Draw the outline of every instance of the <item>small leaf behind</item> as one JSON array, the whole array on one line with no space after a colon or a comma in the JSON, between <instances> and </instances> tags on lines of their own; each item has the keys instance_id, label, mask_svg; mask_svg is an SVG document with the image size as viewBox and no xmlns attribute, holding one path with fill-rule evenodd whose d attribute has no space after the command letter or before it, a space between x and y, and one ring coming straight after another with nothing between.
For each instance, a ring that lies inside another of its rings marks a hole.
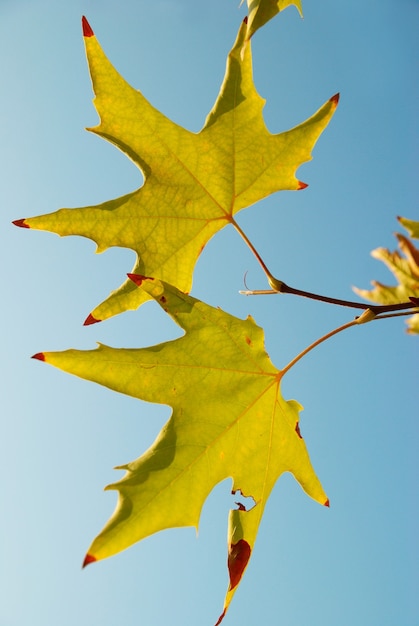
<instances>
[{"instance_id":1,"label":"small leaf behind","mask_svg":"<svg viewBox=\"0 0 419 626\"><path fill-rule=\"evenodd\" d=\"M378 248L372 251L371 255L375 258L384 262L397 279L398 284L394 286L387 286L377 281L370 281L374 288L369 290L354 288L355 292L362 297L379 304L393 304L409 301L409 297L419 297L419 250L410 239L401 234L396 234L400 250L391 251L384 248ZM397 218L413 236L419 238L419 222L402 218ZM414 314L407 322L409 334L419 334L419 314Z\"/></svg>"}]
</instances>

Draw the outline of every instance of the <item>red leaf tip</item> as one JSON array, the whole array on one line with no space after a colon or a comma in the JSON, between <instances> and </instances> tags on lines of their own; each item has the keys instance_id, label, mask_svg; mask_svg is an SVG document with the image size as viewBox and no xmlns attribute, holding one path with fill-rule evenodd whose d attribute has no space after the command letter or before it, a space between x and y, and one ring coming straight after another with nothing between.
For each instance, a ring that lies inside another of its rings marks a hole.
<instances>
[{"instance_id":1,"label":"red leaf tip","mask_svg":"<svg viewBox=\"0 0 419 626\"><path fill-rule=\"evenodd\" d=\"M297 190L301 190L307 188L308 186L308 184L301 181L298 181L298 185Z\"/></svg>"},{"instance_id":2,"label":"red leaf tip","mask_svg":"<svg viewBox=\"0 0 419 626\"><path fill-rule=\"evenodd\" d=\"M328 498L324 503L324 506L329 507L330 507L330 502Z\"/></svg>"},{"instance_id":3,"label":"red leaf tip","mask_svg":"<svg viewBox=\"0 0 419 626\"><path fill-rule=\"evenodd\" d=\"M92 555L88 554L87 553L83 562L82 568L84 568L88 565L94 562L96 562L97 558Z\"/></svg>"},{"instance_id":4,"label":"red leaf tip","mask_svg":"<svg viewBox=\"0 0 419 626\"><path fill-rule=\"evenodd\" d=\"M338 92L337 94L336 94L330 98L330 102L337 106L339 101L340 95Z\"/></svg>"},{"instance_id":5,"label":"red leaf tip","mask_svg":"<svg viewBox=\"0 0 419 626\"><path fill-rule=\"evenodd\" d=\"M85 16L82 17L82 22L83 36L86 37L93 37L94 35L94 33L90 25Z\"/></svg>"},{"instance_id":6,"label":"red leaf tip","mask_svg":"<svg viewBox=\"0 0 419 626\"><path fill-rule=\"evenodd\" d=\"M39 353L34 354L31 358L39 360L45 362L45 357L44 353L41 352Z\"/></svg>"},{"instance_id":7,"label":"red leaf tip","mask_svg":"<svg viewBox=\"0 0 419 626\"><path fill-rule=\"evenodd\" d=\"M86 326L101 322L102 320L97 319L91 314L89 314L83 324L85 326Z\"/></svg>"},{"instance_id":8,"label":"red leaf tip","mask_svg":"<svg viewBox=\"0 0 419 626\"><path fill-rule=\"evenodd\" d=\"M133 281L136 285L141 286L142 282L145 280L155 280L151 277L148 277L143 275L137 274L133 274L129 273L128 275L127 273L128 278Z\"/></svg>"},{"instance_id":9,"label":"red leaf tip","mask_svg":"<svg viewBox=\"0 0 419 626\"><path fill-rule=\"evenodd\" d=\"M219 618L215 625L215 626L219 626L220 625L222 621L225 616L226 612L227 609L225 608Z\"/></svg>"},{"instance_id":10,"label":"red leaf tip","mask_svg":"<svg viewBox=\"0 0 419 626\"><path fill-rule=\"evenodd\" d=\"M19 219L12 222L15 226L17 226L23 228L30 228L30 227L25 221L25 219Z\"/></svg>"}]
</instances>

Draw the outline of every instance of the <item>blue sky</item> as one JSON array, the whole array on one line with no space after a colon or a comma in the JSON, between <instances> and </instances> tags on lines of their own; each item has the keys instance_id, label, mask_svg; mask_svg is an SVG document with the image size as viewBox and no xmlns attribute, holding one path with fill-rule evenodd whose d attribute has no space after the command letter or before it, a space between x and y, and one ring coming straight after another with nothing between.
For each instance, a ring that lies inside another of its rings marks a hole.
<instances>
[{"instance_id":1,"label":"blue sky","mask_svg":"<svg viewBox=\"0 0 419 626\"><path fill-rule=\"evenodd\" d=\"M99 1L0 0L0 36L2 79L1 117L2 219L3 335L1 437L3 511L0 517L0 626L135 626L212 625L220 614L226 586L226 534L228 510L233 504L228 480L215 488L204 507L198 540L193 529L169 530L149 538L121 554L80 571L86 549L114 510L115 494L102 488L118 476L112 468L136 458L150 445L170 413L167 407L148 405L62 373L28 358L38 351L94 347L96 340L114 346L137 347L166 341L180 332L151 304L98 325L82 327L84 318L132 268L134 253L116 248L95 256L92 241L16 229L10 221L67 207L98 203L134 190L142 178L130 161L109 144L83 130L97 122L81 36L80 18L85 13L111 61L128 81L174 121L198 132L219 91L227 55L246 10L231 0ZM348 626L413 626L418 623L418 430L417 338L405 334L403 318L372 323L338 336L311 353L285 377L283 392L305 406L300 425L317 473L330 499L330 510L311 501L290 476L281 477L268 504L252 560L226 618L225 625ZM287 129L303 121L336 92L342 93L338 111L316 146L313 160L299 169L299 177L310 185L305 191L279 193L240 214L238 220L276 276L299 288L351 299L351 286L368 287L371 278L392 283L390 273L369 255L373 247L395 247L396 214L418 219L417 202L418 3L414 0L333 2L304 0L304 19L291 7L266 26L253 40L255 84L266 101L265 120L272 133ZM247 298L239 295L245 272L251 288L265 288L264 276L234 230L226 228L209 243L197 266L192 294L243 318L250 313L265 330L267 350L279 368L319 336L352 318L353 312L286 296Z\"/></svg>"}]
</instances>

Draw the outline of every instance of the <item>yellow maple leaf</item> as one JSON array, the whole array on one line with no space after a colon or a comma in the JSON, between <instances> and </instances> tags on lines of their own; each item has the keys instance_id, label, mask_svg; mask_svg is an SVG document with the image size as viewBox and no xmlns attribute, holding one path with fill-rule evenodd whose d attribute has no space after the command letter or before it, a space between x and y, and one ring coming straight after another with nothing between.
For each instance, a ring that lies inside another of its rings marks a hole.
<instances>
[{"instance_id":1,"label":"yellow maple leaf","mask_svg":"<svg viewBox=\"0 0 419 626\"><path fill-rule=\"evenodd\" d=\"M295 178L296 169L311 158L311 150L336 109L338 96L332 97L308 120L291 130L273 136L266 128L262 113L264 101L257 93L253 81L250 43L243 47L247 31L246 21L242 23L235 43L228 57L225 77L215 104L200 133L193 133L174 123L153 107L140 92L131 87L114 68L104 54L87 20L83 18L85 46L95 95L94 103L100 117L100 124L90 130L116 145L139 167L144 177L144 184L136 191L99 205L75 209L61 209L53 213L15 221L18 226L51 231L61 235L81 235L96 241L98 253L112 246L131 248L138 254L133 272L162 279L187 292L191 289L193 269L202 250L211 237L229 223L242 232L233 217L242 209L279 190L297 190L308 186ZM127 280L89 315L85 324L103 320L123 311L137 308L149 297Z\"/></svg>"}]
</instances>

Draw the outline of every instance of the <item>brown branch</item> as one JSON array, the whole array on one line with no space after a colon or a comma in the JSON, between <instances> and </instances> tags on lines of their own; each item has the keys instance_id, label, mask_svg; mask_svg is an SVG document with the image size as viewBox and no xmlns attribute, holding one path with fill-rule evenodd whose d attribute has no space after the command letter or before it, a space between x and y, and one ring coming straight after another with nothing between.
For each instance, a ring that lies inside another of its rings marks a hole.
<instances>
[{"instance_id":1,"label":"brown branch","mask_svg":"<svg viewBox=\"0 0 419 626\"><path fill-rule=\"evenodd\" d=\"M244 295L274 295L280 293L286 293L341 306L365 310L370 309L375 315L379 315L385 313L410 309L414 308L418 306L418 298L411 297L409 302L398 303L387 305L374 305L330 297L294 288L281 281L274 278L269 280L272 290L255 290L239 291Z\"/></svg>"}]
</instances>

